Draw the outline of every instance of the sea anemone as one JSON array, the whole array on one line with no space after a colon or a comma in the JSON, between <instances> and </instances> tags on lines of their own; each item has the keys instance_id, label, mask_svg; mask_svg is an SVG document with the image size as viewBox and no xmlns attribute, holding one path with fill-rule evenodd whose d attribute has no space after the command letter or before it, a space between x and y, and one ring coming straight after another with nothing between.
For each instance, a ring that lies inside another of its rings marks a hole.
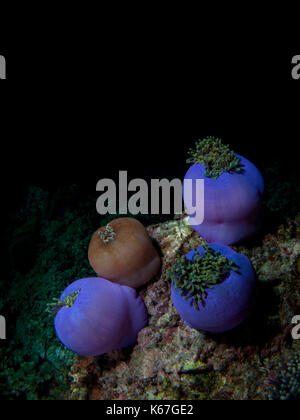
<instances>
[{"instance_id":1,"label":"sea anemone","mask_svg":"<svg viewBox=\"0 0 300 420\"><path fill-rule=\"evenodd\" d=\"M197 143L195 150L190 150L191 157L186 161L192 164L185 176L185 180L191 179L193 184L190 194L184 188L184 197L185 205L190 215L191 226L203 238L210 243L215 242L227 245L236 243L255 234L260 229L262 222L262 198L264 191L264 183L261 173L252 163L243 157L231 151L228 146L222 144L221 140L213 137L209 137ZM196 203L196 207L202 204L197 201L195 183L197 179L204 179L204 223L197 224L192 216L195 211L192 203Z\"/></svg>"},{"instance_id":2,"label":"sea anemone","mask_svg":"<svg viewBox=\"0 0 300 420\"><path fill-rule=\"evenodd\" d=\"M137 338L137 332L147 324L147 312L142 299L135 290L129 287L116 284L105 279L93 278L86 278L74 282L66 288L62 294L58 303L60 307L55 318L55 327L57 335L61 342L67 347L74 352L86 357L100 355L115 349L126 347L135 343Z\"/></svg>"},{"instance_id":3,"label":"sea anemone","mask_svg":"<svg viewBox=\"0 0 300 420\"><path fill-rule=\"evenodd\" d=\"M174 265L167 270L167 278L172 279L171 296L173 303L181 317L189 326L195 329L216 333L222 332L232 329L244 321L250 312L255 280L255 272L249 259L245 256L234 251L228 247L217 243L200 247L177 259Z\"/></svg>"},{"instance_id":4,"label":"sea anemone","mask_svg":"<svg viewBox=\"0 0 300 420\"><path fill-rule=\"evenodd\" d=\"M160 258L145 228L140 222L133 218L119 218L114 220L106 226L99 229L94 233L89 244L88 255L90 264L98 275L114 282L136 288L146 283L154 277L159 270L161 263Z\"/></svg>"}]
</instances>

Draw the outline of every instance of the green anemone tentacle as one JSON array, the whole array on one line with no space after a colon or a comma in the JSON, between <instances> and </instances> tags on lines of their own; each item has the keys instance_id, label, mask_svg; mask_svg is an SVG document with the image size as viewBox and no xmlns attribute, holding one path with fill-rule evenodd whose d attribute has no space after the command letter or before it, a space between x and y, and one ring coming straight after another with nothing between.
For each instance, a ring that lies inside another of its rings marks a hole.
<instances>
[{"instance_id":1,"label":"green anemone tentacle","mask_svg":"<svg viewBox=\"0 0 300 420\"><path fill-rule=\"evenodd\" d=\"M205 169L204 176L211 178L216 179L225 172L233 172L240 173L243 169L240 159L230 150L229 146L222 143L221 139L210 136L202 140L198 140L195 145L195 149L191 148L187 153L191 156L187 159L187 163L196 163L204 165Z\"/></svg>"}]
</instances>

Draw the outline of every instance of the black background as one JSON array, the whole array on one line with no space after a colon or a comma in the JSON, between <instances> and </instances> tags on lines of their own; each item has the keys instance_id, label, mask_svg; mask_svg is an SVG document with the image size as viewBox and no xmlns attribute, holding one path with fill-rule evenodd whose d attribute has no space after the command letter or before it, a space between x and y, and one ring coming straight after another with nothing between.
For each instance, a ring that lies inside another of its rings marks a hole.
<instances>
[{"instance_id":1,"label":"black background","mask_svg":"<svg viewBox=\"0 0 300 420\"><path fill-rule=\"evenodd\" d=\"M70 37L43 42L18 41L13 43L12 48L1 47L0 54L5 55L7 62L7 81L0 81L1 107L1 150L2 210L11 212L19 206L29 184L34 184L50 190L66 184L78 183L93 193L97 181L102 178L118 178L119 170L128 170L128 178L183 177L187 168L186 152L196 139L209 135L219 136L238 153L245 156L260 168L267 166L278 159L285 167L298 166L297 144L299 140L299 104L300 82L291 78L291 58L299 52L289 39L279 43L269 37L257 40L251 39L242 47L237 44L200 38L191 43L168 36L164 40L147 35L141 37L129 31L117 37L96 38L83 44Z\"/></svg>"}]
</instances>

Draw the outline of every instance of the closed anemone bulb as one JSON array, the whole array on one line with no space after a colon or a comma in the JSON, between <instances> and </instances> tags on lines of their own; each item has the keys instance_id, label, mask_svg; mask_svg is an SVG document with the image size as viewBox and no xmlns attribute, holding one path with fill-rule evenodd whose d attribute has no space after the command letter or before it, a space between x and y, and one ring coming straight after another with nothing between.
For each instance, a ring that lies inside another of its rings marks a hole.
<instances>
[{"instance_id":1,"label":"closed anemone bulb","mask_svg":"<svg viewBox=\"0 0 300 420\"><path fill-rule=\"evenodd\" d=\"M263 218L262 205L262 199L264 191L264 183L261 173L249 160L231 151L228 146L223 145L220 139L209 137L197 143L195 149L190 151L191 157L186 161L191 164L185 176L185 180L189 179L193 182L191 191L184 193L185 206L191 216L190 221L191 227L208 242L214 242L226 245L237 243L256 234L261 227ZM196 183L197 179L204 179L204 219L202 223L196 224L191 203L197 206L203 204L196 201Z\"/></svg>"},{"instance_id":2,"label":"closed anemone bulb","mask_svg":"<svg viewBox=\"0 0 300 420\"><path fill-rule=\"evenodd\" d=\"M250 260L245 256L234 251L229 247L219 244L212 244L207 246L199 247L178 259L174 265L168 269L167 276L172 280L171 291L172 301L182 319L192 328L215 333L225 332L234 328L244 321L250 313L253 301L253 294L256 276Z\"/></svg>"},{"instance_id":3,"label":"closed anemone bulb","mask_svg":"<svg viewBox=\"0 0 300 420\"><path fill-rule=\"evenodd\" d=\"M79 279L68 286L61 296L60 301L65 303L58 311L55 318L55 329L58 337L63 344L74 352L86 357L99 355L134 344L137 340L137 334L147 323L148 315L142 299L135 290L127 286L122 286L111 282L105 279L93 278Z\"/></svg>"},{"instance_id":4,"label":"closed anemone bulb","mask_svg":"<svg viewBox=\"0 0 300 420\"><path fill-rule=\"evenodd\" d=\"M116 283L136 288L150 281L159 271L161 264L160 258L145 228L140 222L133 218L119 218L114 220L107 225L97 230L93 235L90 242L88 252L88 258L92 267L99 276Z\"/></svg>"}]
</instances>

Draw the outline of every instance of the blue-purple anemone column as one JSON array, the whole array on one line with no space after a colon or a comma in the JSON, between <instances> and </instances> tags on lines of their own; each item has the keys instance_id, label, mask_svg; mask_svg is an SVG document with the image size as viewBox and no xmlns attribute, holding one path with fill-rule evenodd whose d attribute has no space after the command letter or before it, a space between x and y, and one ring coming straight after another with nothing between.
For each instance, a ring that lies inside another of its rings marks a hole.
<instances>
[{"instance_id":1,"label":"blue-purple anemone column","mask_svg":"<svg viewBox=\"0 0 300 420\"><path fill-rule=\"evenodd\" d=\"M201 197L197 197L196 190L196 179L204 179L204 221L200 224L195 223L195 219L190 217L191 225L196 232L207 241L211 243L215 242L227 245L234 244L254 235L261 228L263 215L262 212L262 198L264 191L264 183L262 175L259 171L250 161L239 155L235 154L240 160L243 169L241 173L232 172L234 173L225 172L216 179L209 178L203 175L205 171L203 164L194 164L190 167L185 176L185 180L191 179L193 184L191 189L192 193L188 192L184 189L184 198L185 206L190 215L193 216L195 206L200 208L203 203L200 203Z\"/></svg>"},{"instance_id":2,"label":"blue-purple anemone column","mask_svg":"<svg viewBox=\"0 0 300 420\"><path fill-rule=\"evenodd\" d=\"M232 329L244 321L249 315L253 301L253 294L256 276L255 271L249 259L245 256L234 251L230 248L226 246L218 244L211 244L209 246L223 255L229 260L233 260L238 267L238 271L231 270L229 276L220 283L215 285L212 289L206 289L207 296L204 300L204 304L199 303L199 310L193 306L193 296L186 301L180 293L181 290L186 296L184 289L175 289L172 281L171 294L172 302L183 320L191 327L195 329L215 333L221 333ZM192 260L195 253L195 250L189 252L186 256L187 260ZM204 252L202 247L197 248L202 256Z\"/></svg>"},{"instance_id":3,"label":"blue-purple anemone column","mask_svg":"<svg viewBox=\"0 0 300 420\"><path fill-rule=\"evenodd\" d=\"M122 286L102 278L89 278L76 281L66 288L59 300L65 301L65 297L75 292L79 292L72 307L68 308L64 306L58 312L55 319L55 327L57 335L61 342L72 351L84 356L94 356L103 354L112 350L122 348L134 344L137 339L137 334L147 323L148 315L142 299L135 290L127 286Z\"/></svg>"}]
</instances>

